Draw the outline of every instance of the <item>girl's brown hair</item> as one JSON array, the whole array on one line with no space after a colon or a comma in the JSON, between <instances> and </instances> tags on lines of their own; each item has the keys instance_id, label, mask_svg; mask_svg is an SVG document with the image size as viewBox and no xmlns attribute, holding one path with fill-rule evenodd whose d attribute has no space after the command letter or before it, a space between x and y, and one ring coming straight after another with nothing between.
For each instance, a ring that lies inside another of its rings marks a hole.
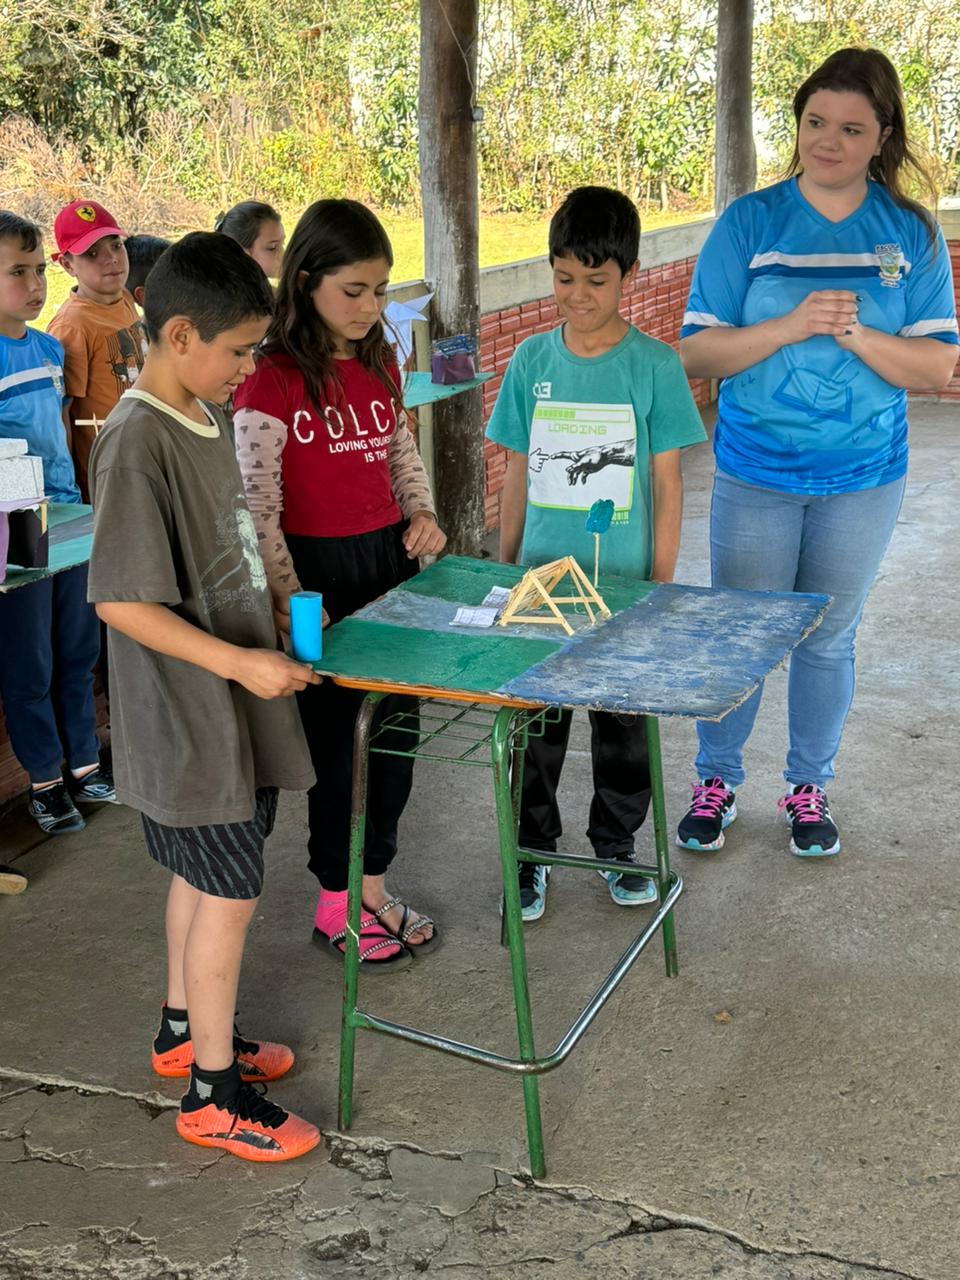
<instances>
[{"instance_id":1,"label":"girl's brown hair","mask_svg":"<svg viewBox=\"0 0 960 1280\"><path fill-rule=\"evenodd\" d=\"M251 249L259 234L261 226L267 222L281 222L280 214L271 206L263 201L248 200L239 203L226 212L219 214L214 224L214 231L226 235L235 240L246 250Z\"/></svg>"},{"instance_id":2,"label":"girl's brown hair","mask_svg":"<svg viewBox=\"0 0 960 1280\"><path fill-rule=\"evenodd\" d=\"M334 338L316 310L312 296L325 275L353 263L384 259L391 268L394 254L387 234L374 214L359 202L347 199L323 199L312 204L301 217L286 248L280 279L277 287L275 313L262 347L266 354L284 352L297 364L305 379L308 396L317 406L326 398L338 398L340 388L334 360ZM373 372L385 386L398 414L401 410L397 386L389 371L397 365L381 319L376 322L364 337L355 343L355 354L361 365Z\"/></svg>"},{"instance_id":3,"label":"girl's brown hair","mask_svg":"<svg viewBox=\"0 0 960 1280\"><path fill-rule=\"evenodd\" d=\"M809 98L817 91L856 92L867 99L882 129L891 129L878 154L870 160L869 177L884 186L897 205L914 213L924 225L932 241L936 243L936 223L928 210L907 195L903 186L904 171L912 171L935 204L936 192L930 174L911 147L908 139L903 93L898 75L890 60L878 49L849 47L836 51L802 83L793 100L793 110L798 130ZM800 165L798 145L796 141L788 175L796 173Z\"/></svg>"}]
</instances>

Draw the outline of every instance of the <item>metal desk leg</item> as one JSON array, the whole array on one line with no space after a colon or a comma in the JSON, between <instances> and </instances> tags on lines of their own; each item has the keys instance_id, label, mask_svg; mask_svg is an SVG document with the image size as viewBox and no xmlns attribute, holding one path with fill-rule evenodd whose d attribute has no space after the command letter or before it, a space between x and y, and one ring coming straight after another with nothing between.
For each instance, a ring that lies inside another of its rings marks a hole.
<instances>
[{"instance_id":1,"label":"metal desk leg","mask_svg":"<svg viewBox=\"0 0 960 1280\"><path fill-rule=\"evenodd\" d=\"M667 824L663 786L663 775L660 742L659 723L657 717L646 715L646 726L651 784L651 796L654 815L655 840L660 900L663 904L670 887L670 877ZM663 919L662 933L667 977L678 975L678 966L673 911Z\"/></svg>"},{"instance_id":2,"label":"metal desk leg","mask_svg":"<svg viewBox=\"0 0 960 1280\"><path fill-rule=\"evenodd\" d=\"M368 693L360 709L355 725L348 885L347 936L345 940L344 977L339 1085L338 1128L347 1130L352 1122L353 1087L359 964L359 934L362 903L362 886L371 724L378 706L385 695L381 693Z\"/></svg>"},{"instance_id":3,"label":"metal desk leg","mask_svg":"<svg viewBox=\"0 0 960 1280\"><path fill-rule=\"evenodd\" d=\"M516 734L513 738L510 767L511 799L513 810L513 839L516 844L518 838L524 767L526 734ZM506 925L506 912L501 912L500 945L505 948L509 946Z\"/></svg>"},{"instance_id":4,"label":"metal desk leg","mask_svg":"<svg viewBox=\"0 0 960 1280\"><path fill-rule=\"evenodd\" d=\"M503 884L504 910L503 918L509 947L520 1055L522 1062L533 1062L536 1056L528 984L518 879L517 834L514 793L510 782L511 727L515 711L503 707L497 714L492 735L492 764ZM523 1088L531 1171L535 1178L543 1178L546 1172L537 1076L526 1073L523 1077Z\"/></svg>"}]
</instances>

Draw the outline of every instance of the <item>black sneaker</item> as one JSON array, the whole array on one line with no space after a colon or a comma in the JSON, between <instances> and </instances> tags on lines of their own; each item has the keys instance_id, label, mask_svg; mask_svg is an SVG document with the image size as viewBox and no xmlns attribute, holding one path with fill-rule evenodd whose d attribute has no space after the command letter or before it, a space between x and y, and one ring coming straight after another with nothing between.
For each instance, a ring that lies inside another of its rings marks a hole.
<instances>
[{"instance_id":1,"label":"black sneaker","mask_svg":"<svg viewBox=\"0 0 960 1280\"><path fill-rule=\"evenodd\" d=\"M519 864L518 873L522 919L525 923L539 920L543 915L545 910L547 889L552 869L549 865L524 862ZM501 894L500 913L503 914L503 898Z\"/></svg>"},{"instance_id":2,"label":"black sneaker","mask_svg":"<svg viewBox=\"0 0 960 1280\"><path fill-rule=\"evenodd\" d=\"M717 850L723 846L725 839L723 832L735 819L737 815L735 792L727 787L722 777L717 776L692 785L693 799L690 809L678 825L676 843L681 847L701 851Z\"/></svg>"},{"instance_id":3,"label":"black sneaker","mask_svg":"<svg viewBox=\"0 0 960 1280\"><path fill-rule=\"evenodd\" d=\"M623 873L601 870L597 873L606 880L611 898L618 906L631 907L649 904L658 900L658 886L654 880L640 872L635 861L626 854L615 860L623 863L626 869Z\"/></svg>"},{"instance_id":4,"label":"black sneaker","mask_svg":"<svg viewBox=\"0 0 960 1280\"><path fill-rule=\"evenodd\" d=\"M795 785L792 791L778 802L778 808L792 828L791 852L800 857L819 857L836 855L840 850L840 841L838 829L831 816L825 792L815 784Z\"/></svg>"},{"instance_id":5,"label":"black sneaker","mask_svg":"<svg viewBox=\"0 0 960 1280\"><path fill-rule=\"evenodd\" d=\"M101 764L97 768L78 779L71 775L68 783L74 802L91 804L108 803L117 803L114 781L111 771Z\"/></svg>"},{"instance_id":6,"label":"black sneaker","mask_svg":"<svg viewBox=\"0 0 960 1280\"><path fill-rule=\"evenodd\" d=\"M72 800L64 781L39 790L32 790L29 805L29 812L44 832L51 835L60 835L84 829L85 822Z\"/></svg>"}]
</instances>

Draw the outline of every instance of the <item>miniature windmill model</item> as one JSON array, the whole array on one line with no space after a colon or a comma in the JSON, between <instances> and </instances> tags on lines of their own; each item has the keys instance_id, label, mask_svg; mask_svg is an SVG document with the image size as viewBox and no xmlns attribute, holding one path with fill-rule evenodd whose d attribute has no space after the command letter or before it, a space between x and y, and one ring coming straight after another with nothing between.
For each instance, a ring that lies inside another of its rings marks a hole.
<instances>
[{"instance_id":1,"label":"miniature windmill model","mask_svg":"<svg viewBox=\"0 0 960 1280\"><path fill-rule=\"evenodd\" d=\"M566 557L528 571L512 591L499 621L501 627L509 622L529 624L561 625L569 636L574 634L574 629L559 607L563 605L582 605L592 625L601 617L611 617L611 612L574 557ZM553 595L565 578L569 578L568 595Z\"/></svg>"}]
</instances>

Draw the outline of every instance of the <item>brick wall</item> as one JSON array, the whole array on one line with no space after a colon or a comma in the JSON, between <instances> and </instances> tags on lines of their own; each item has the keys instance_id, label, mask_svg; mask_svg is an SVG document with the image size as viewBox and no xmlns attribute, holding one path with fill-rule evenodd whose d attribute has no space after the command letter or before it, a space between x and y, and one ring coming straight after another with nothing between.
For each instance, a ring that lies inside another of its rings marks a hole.
<instances>
[{"instance_id":1,"label":"brick wall","mask_svg":"<svg viewBox=\"0 0 960 1280\"><path fill-rule=\"evenodd\" d=\"M3 710L0 702L0 813L7 801L25 791L29 786L29 777L21 768L9 744ZM108 715L106 701L98 678L97 683L97 729L102 742L109 741ZM2 838L0 838L0 852L2 852Z\"/></svg>"},{"instance_id":2,"label":"brick wall","mask_svg":"<svg viewBox=\"0 0 960 1280\"><path fill-rule=\"evenodd\" d=\"M7 737L6 727L1 704L0 705L0 807L8 797L16 795L30 785L27 775L23 772L10 747Z\"/></svg>"},{"instance_id":3,"label":"brick wall","mask_svg":"<svg viewBox=\"0 0 960 1280\"><path fill-rule=\"evenodd\" d=\"M644 332L676 346L695 259L689 257L638 272L634 287L626 296L628 319ZM557 308L552 296L524 303L482 316L480 339L480 364L485 372L493 371L496 376L484 385L484 419L490 416L501 382L503 373L516 346L526 337L555 328L558 322ZM485 446L485 517L488 531L499 525L500 494L506 467L506 451L488 442ZM710 383L705 380L694 380L691 385L696 403L702 406L710 401Z\"/></svg>"}]
</instances>

